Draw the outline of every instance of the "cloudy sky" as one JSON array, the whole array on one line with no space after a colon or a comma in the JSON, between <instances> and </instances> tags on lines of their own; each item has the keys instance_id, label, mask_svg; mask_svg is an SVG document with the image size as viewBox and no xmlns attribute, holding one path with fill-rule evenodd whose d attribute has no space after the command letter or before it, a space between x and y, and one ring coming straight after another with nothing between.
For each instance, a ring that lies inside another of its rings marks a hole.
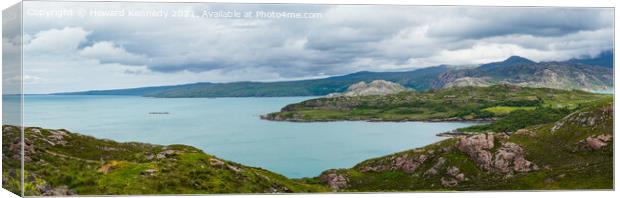
<instances>
[{"instance_id":1,"label":"cloudy sky","mask_svg":"<svg viewBox=\"0 0 620 198\"><path fill-rule=\"evenodd\" d=\"M31 2L24 2L24 79L26 93L41 93L178 84L198 82L269 81L316 78L350 73L358 71L391 71L408 70L441 64L470 65L502 60L512 55L520 55L536 61L565 60L575 57L593 57L604 51L613 49L613 9L589 8L430 7L402 6L368 6L356 5L336 6L304 5L174 4ZM243 13L270 12L308 14L309 18L274 18L250 16L246 17L216 15L228 11ZM9 43L15 38L3 38L3 44ZM172 15L191 11L193 15Z\"/></svg>"}]
</instances>

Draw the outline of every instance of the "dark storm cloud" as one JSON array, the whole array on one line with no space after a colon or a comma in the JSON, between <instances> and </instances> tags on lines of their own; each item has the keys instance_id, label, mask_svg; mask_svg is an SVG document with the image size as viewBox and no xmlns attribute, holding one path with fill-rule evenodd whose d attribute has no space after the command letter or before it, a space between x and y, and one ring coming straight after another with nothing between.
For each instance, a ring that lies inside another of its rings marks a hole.
<instances>
[{"instance_id":1,"label":"dark storm cloud","mask_svg":"<svg viewBox=\"0 0 620 198\"><path fill-rule=\"evenodd\" d=\"M119 18L101 18L54 20L38 20L25 28L32 37L39 32L67 27L79 27L89 34L74 49L84 57L97 60L101 63L116 63L143 67L152 72L173 75L180 72L200 73L209 72L259 71L267 78L298 78L349 73L362 70L380 71L406 69L441 64L473 64L502 59L511 55L520 55L537 60L561 60L579 56L594 56L602 51L611 49L613 44L613 10L589 8L518 8L494 7L355 6L228 4L166 4L166 9L189 8L197 12L212 10L311 12L321 13L322 17L318 19L180 19L138 18L130 20ZM127 3L121 8L146 7ZM152 8L162 8L161 4L150 4ZM260 78L257 73L253 79Z\"/></svg>"},{"instance_id":2,"label":"dark storm cloud","mask_svg":"<svg viewBox=\"0 0 620 198\"><path fill-rule=\"evenodd\" d=\"M524 34L538 36L560 36L580 31L594 30L611 26L613 19L613 14L609 9L583 8L510 8L504 7L502 8L476 8L464 9L455 17L451 17L443 20L433 25L430 31L430 35L445 36L455 36L461 38L480 38L513 34Z\"/></svg>"}]
</instances>

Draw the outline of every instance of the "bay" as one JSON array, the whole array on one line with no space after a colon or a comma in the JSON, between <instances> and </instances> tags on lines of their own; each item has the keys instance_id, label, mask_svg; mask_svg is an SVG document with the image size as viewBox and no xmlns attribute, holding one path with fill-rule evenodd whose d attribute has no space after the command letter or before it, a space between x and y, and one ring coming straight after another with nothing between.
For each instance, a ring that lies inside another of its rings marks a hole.
<instances>
[{"instance_id":1,"label":"bay","mask_svg":"<svg viewBox=\"0 0 620 198\"><path fill-rule=\"evenodd\" d=\"M333 168L348 168L364 160L427 145L443 139L434 134L472 125L474 123L388 122L375 122L353 121L304 123L292 122L279 122L260 120L259 115L277 111L285 105L309 99L312 97L215 98L155 98L131 96L83 96L61 95L27 95L24 99L24 122L26 126L34 126L57 129L63 128L73 132L120 141L133 141L157 144L184 144L193 146L218 157L251 166L261 167L292 178L311 177L319 175L322 171Z\"/></svg>"}]
</instances>

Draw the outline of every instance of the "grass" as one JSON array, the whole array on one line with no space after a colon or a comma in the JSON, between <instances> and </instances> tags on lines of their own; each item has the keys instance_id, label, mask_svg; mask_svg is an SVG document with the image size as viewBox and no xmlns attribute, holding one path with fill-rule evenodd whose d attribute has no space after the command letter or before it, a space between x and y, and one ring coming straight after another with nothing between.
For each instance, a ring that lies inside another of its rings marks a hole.
<instances>
[{"instance_id":1,"label":"grass","mask_svg":"<svg viewBox=\"0 0 620 198\"><path fill-rule=\"evenodd\" d=\"M496 85L488 87L468 87L450 88L421 92L407 91L395 94L380 96L317 98L285 106L282 111L267 114L266 118L273 120L307 121L307 122L320 121L355 120L386 121L439 121L448 119L465 121L470 120L478 120L490 118L503 118L516 111L532 111L539 108L564 109L575 109L580 105L606 98L611 98L612 96L579 91L556 90L545 88L531 88L506 85Z\"/></svg>"},{"instance_id":2,"label":"grass","mask_svg":"<svg viewBox=\"0 0 620 198\"><path fill-rule=\"evenodd\" d=\"M481 110L484 111L488 111L498 116L503 116L508 114L514 111L519 110L534 110L535 108L536 107L531 107L505 106L495 106L493 107L486 108Z\"/></svg>"},{"instance_id":3,"label":"grass","mask_svg":"<svg viewBox=\"0 0 620 198\"><path fill-rule=\"evenodd\" d=\"M41 188L55 188L66 186L77 194L84 195L133 195L156 194L200 194L223 193L256 193L279 192L324 192L329 190L323 186L303 183L260 168L251 167L217 158L191 146L181 145L171 145L165 146L139 143L133 142L121 143L109 140L103 140L62 130L55 130L36 128L26 128L25 138L34 145L35 151L30 157L31 161L24 167L28 176L25 180L26 196L38 196L45 192ZM19 192L19 179L18 174L8 174L9 170L19 168L19 161L11 160L9 145L11 141L19 137L19 131L13 126L3 126L3 154L4 187L15 193ZM65 143L61 144L51 135L59 132L65 133L62 139ZM164 158L160 159L153 157L164 151L174 151ZM214 159L222 164L213 164Z\"/></svg>"},{"instance_id":4,"label":"grass","mask_svg":"<svg viewBox=\"0 0 620 198\"><path fill-rule=\"evenodd\" d=\"M613 100L609 98L581 105L577 108L570 111L570 115L562 119L567 121L554 131L550 130L558 123L554 122L539 124L531 123L524 127L533 133L529 134L516 134L503 139L495 139L495 147L489 151L495 152L500 145L506 142L511 142L521 146L526 154L526 159L538 165L541 169L526 173L519 173L509 176L497 172L481 170L468 155L456 149L457 139L448 139L434 144L411 150L396 153L364 161L349 169L339 169L336 173L347 176L350 186L343 191L356 192L376 192L434 190L558 190L595 189L613 189L613 142L599 150L593 150L583 147L583 141L588 137L604 134L613 135L613 112L604 109L613 108ZM391 169L375 172L361 172L365 167L374 166L391 166L397 157L426 155L430 157L412 173L406 173L397 169ZM457 186L449 187L441 185L441 179L447 177L446 167L458 167L468 180L460 182ZM445 158L446 162L437 175L425 176L424 173L437 163L439 158ZM582 120L593 120L597 120L594 125L583 124ZM533 112L525 110L516 110L510 113L519 112ZM539 109L551 109L546 106Z\"/></svg>"}]
</instances>

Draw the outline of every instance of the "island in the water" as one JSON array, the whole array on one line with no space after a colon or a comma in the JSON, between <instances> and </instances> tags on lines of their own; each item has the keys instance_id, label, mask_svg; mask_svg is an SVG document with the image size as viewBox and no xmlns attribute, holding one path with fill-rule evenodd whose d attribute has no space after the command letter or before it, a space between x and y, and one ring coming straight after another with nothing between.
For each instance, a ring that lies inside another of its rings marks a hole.
<instances>
[{"instance_id":1,"label":"island in the water","mask_svg":"<svg viewBox=\"0 0 620 198\"><path fill-rule=\"evenodd\" d=\"M307 122L351 120L386 121L489 121L489 123L461 129L454 137L426 146L367 160L347 169L327 170L313 178L291 179L264 169L247 166L215 157L193 147L184 145L156 145L133 142L122 143L87 136L61 129L25 128L24 151L24 184L26 195L68 195L72 194L91 195L239 193L358 192L415 191L424 190L478 190L613 189L613 96L579 91L521 87L512 85L497 85L482 87L455 87L419 92L401 87L388 81L357 83L345 92L286 106L281 112L269 113L261 118L270 120ZM19 127L3 125L3 186L14 192L19 193L19 170L11 167L19 167L20 149Z\"/></svg>"}]
</instances>

